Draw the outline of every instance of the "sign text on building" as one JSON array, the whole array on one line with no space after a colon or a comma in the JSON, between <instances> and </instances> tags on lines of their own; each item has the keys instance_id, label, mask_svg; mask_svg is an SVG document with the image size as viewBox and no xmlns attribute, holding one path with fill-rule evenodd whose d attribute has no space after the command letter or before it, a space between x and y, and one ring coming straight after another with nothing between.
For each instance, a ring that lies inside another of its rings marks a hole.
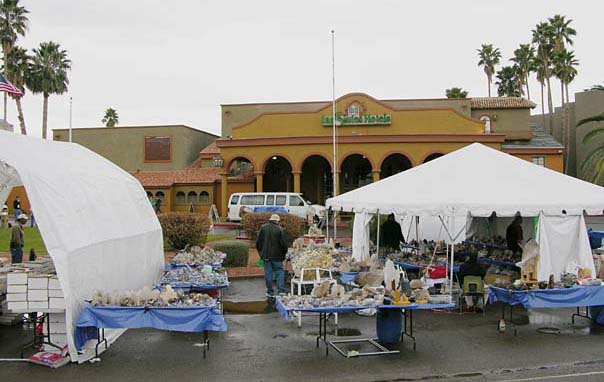
<instances>
[{"instance_id":1,"label":"sign text on building","mask_svg":"<svg viewBox=\"0 0 604 382\"><path fill-rule=\"evenodd\" d=\"M357 116L339 115L336 116L336 124L339 126L370 125L390 125L392 120L391 114L382 114L380 115L361 115ZM332 116L322 116L321 121L323 126L333 126L333 120Z\"/></svg>"}]
</instances>

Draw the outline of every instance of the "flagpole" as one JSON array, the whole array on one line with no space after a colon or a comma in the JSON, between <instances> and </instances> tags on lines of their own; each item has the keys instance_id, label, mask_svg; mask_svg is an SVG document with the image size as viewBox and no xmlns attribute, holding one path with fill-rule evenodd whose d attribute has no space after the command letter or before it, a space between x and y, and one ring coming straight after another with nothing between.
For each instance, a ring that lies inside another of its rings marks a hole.
<instances>
[{"instance_id":1,"label":"flagpole","mask_svg":"<svg viewBox=\"0 0 604 382\"><path fill-rule=\"evenodd\" d=\"M337 196L337 147L336 120L336 112L335 89L335 34L334 30L331 31L332 53L332 123L333 145L333 167L332 171L333 191L333 197ZM335 242L337 235L337 212L338 211L334 210L333 237Z\"/></svg>"},{"instance_id":2,"label":"flagpole","mask_svg":"<svg viewBox=\"0 0 604 382\"><path fill-rule=\"evenodd\" d=\"M70 108L69 109L69 141L71 144L72 140L72 97L70 97L69 104Z\"/></svg>"}]
</instances>

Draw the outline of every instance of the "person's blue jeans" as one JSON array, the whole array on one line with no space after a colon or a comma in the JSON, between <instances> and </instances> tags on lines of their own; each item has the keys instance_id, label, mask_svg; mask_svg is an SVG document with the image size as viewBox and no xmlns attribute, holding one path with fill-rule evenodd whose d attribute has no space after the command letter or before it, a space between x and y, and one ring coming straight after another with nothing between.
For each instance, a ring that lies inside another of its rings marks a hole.
<instances>
[{"instance_id":1,"label":"person's blue jeans","mask_svg":"<svg viewBox=\"0 0 604 382\"><path fill-rule=\"evenodd\" d=\"M21 213L22 213L20 209L14 209L14 214L16 220Z\"/></svg>"},{"instance_id":2,"label":"person's blue jeans","mask_svg":"<svg viewBox=\"0 0 604 382\"><path fill-rule=\"evenodd\" d=\"M278 293L286 293L285 287L284 276L283 262L278 260L270 260L264 259L264 273L266 286L267 290L267 294L274 295L273 282L273 274L277 275L276 276Z\"/></svg>"},{"instance_id":3,"label":"person's blue jeans","mask_svg":"<svg viewBox=\"0 0 604 382\"><path fill-rule=\"evenodd\" d=\"M20 246L10 246L11 260L13 264L18 263L22 263L23 255L23 248Z\"/></svg>"}]
</instances>

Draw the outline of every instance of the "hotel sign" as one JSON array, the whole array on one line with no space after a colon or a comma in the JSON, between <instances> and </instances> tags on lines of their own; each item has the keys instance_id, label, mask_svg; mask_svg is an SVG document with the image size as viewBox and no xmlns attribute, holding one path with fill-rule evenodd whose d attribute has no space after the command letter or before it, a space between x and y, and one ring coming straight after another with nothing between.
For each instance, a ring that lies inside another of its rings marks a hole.
<instances>
[{"instance_id":1,"label":"hotel sign","mask_svg":"<svg viewBox=\"0 0 604 382\"><path fill-rule=\"evenodd\" d=\"M346 115L336 115L336 125L343 126L360 126L358 125L371 126L390 125L392 121L392 118L390 114L371 115ZM321 116L321 122L323 126L333 126L333 120L332 116Z\"/></svg>"}]
</instances>

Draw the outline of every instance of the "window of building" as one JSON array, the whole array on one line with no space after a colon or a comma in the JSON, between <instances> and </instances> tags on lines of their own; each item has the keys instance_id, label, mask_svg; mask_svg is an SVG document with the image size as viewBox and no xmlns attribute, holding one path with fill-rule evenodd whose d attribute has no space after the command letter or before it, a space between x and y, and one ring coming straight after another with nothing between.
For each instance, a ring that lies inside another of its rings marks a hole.
<instances>
[{"instance_id":1,"label":"window of building","mask_svg":"<svg viewBox=\"0 0 604 382\"><path fill-rule=\"evenodd\" d=\"M146 191L147 197L149 198L153 198L153 193L149 191Z\"/></svg>"},{"instance_id":2,"label":"window of building","mask_svg":"<svg viewBox=\"0 0 604 382\"><path fill-rule=\"evenodd\" d=\"M299 197L295 195L291 195L293 196L290 196L290 201L289 205L292 206L304 206L304 204L303 200Z\"/></svg>"},{"instance_id":3,"label":"window of building","mask_svg":"<svg viewBox=\"0 0 604 382\"><path fill-rule=\"evenodd\" d=\"M276 201L275 205L280 206L284 206L286 203L286 196L284 195L279 195L277 196L276 197Z\"/></svg>"},{"instance_id":4,"label":"window of building","mask_svg":"<svg viewBox=\"0 0 604 382\"><path fill-rule=\"evenodd\" d=\"M193 191L190 191L187 195L187 204L197 204L197 193Z\"/></svg>"},{"instance_id":5,"label":"window of building","mask_svg":"<svg viewBox=\"0 0 604 382\"><path fill-rule=\"evenodd\" d=\"M210 204L210 197L209 193L205 191L201 191L199 195L199 200L200 204Z\"/></svg>"},{"instance_id":6,"label":"window of building","mask_svg":"<svg viewBox=\"0 0 604 382\"><path fill-rule=\"evenodd\" d=\"M164 192L161 191L157 191L155 194L155 198L158 199L156 198L160 199L162 204L165 204L165 196Z\"/></svg>"},{"instance_id":7,"label":"window of building","mask_svg":"<svg viewBox=\"0 0 604 382\"><path fill-rule=\"evenodd\" d=\"M545 166L545 157L543 156L534 156L536 157L532 157L532 163L541 166Z\"/></svg>"},{"instance_id":8,"label":"window of building","mask_svg":"<svg viewBox=\"0 0 604 382\"><path fill-rule=\"evenodd\" d=\"M175 199L175 203L178 205L185 205L186 203L186 197L184 192L180 191L179 190L176 194Z\"/></svg>"},{"instance_id":9,"label":"window of building","mask_svg":"<svg viewBox=\"0 0 604 382\"><path fill-rule=\"evenodd\" d=\"M265 199L264 195L243 195L241 199L241 205L264 205L264 199Z\"/></svg>"},{"instance_id":10,"label":"window of building","mask_svg":"<svg viewBox=\"0 0 604 382\"><path fill-rule=\"evenodd\" d=\"M239 195L235 195L231 197L231 199L230 204L232 205L236 205L238 203L239 199Z\"/></svg>"},{"instance_id":11,"label":"window of building","mask_svg":"<svg viewBox=\"0 0 604 382\"><path fill-rule=\"evenodd\" d=\"M266 204L267 205L274 205L275 197L274 195L267 195Z\"/></svg>"},{"instance_id":12,"label":"window of building","mask_svg":"<svg viewBox=\"0 0 604 382\"><path fill-rule=\"evenodd\" d=\"M144 146L145 160L147 162L152 162L156 161L163 162L168 162L172 160L172 152L171 137L167 136L149 136L145 138L145 148Z\"/></svg>"}]
</instances>

